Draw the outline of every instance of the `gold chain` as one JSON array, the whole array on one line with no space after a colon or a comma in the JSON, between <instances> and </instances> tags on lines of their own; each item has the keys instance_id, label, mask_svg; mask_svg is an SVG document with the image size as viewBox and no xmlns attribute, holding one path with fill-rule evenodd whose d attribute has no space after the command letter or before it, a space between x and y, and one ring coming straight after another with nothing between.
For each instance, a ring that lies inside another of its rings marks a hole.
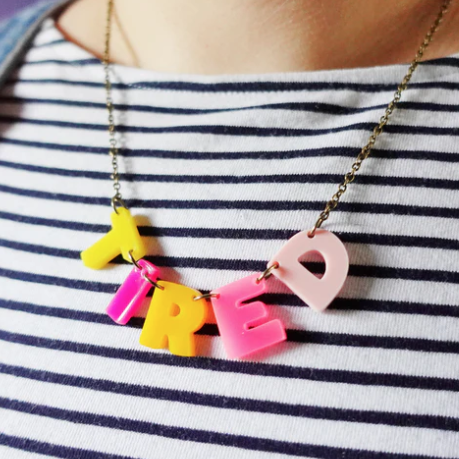
<instances>
[{"instance_id":1,"label":"gold chain","mask_svg":"<svg viewBox=\"0 0 459 459\"><path fill-rule=\"evenodd\" d=\"M113 182L114 195L111 200L111 204L116 213L118 206L127 207L125 205L120 191L121 187L118 166L118 150L115 130L114 113L114 106L112 96L112 86L110 78L110 50L111 28L111 24L113 12L113 0L108 0L106 20L105 41L104 53L102 62L104 68L105 78L106 104L108 115L109 149L109 154L111 158L112 166L113 171L111 175Z\"/></svg>"},{"instance_id":2,"label":"gold chain","mask_svg":"<svg viewBox=\"0 0 459 459\"><path fill-rule=\"evenodd\" d=\"M346 191L349 184L353 182L364 160L369 156L377 138L382 132L401 97L402 93L406 88L439 26L450 5L453 0L443 0L440 11L425 37L399 86L394 94L392 101L387 106L384 114L380 119L378 124L373 130L367 143L358 154L349 172L345 174L343 181L339 185L337 191L326 204L324 209L320 214L313 227L309 232L310 237L313 237L317 229L328 219L330 214L338 205L342 196ZM111 200L112 206L116 212L118 206L126 207L122 199L120 179L118 168L118 152L114 119L114 107L112 97L112 86L110 78L110 49L111 27L114 4L114 0L107 0L107 7L104 54L102 63L104 67L105 77L106 105L108 113L109 153L111 157L113 170L111 177L115 193Z\"/></svg>"},{"instance_id":3,"label":"gold chain","mask_svg":"<svg viewBox=\"0 0 459 459\"><path fill-rule=\"evenodd\" d=\"M354 181L356 174L359 170L364 160L369 156L377 138L382 132L401 97L401 94L406 88L422 58L449 7L452 0L444 0L441 9L418 50L406 74L399 85L392 100L388 105L383 116L380 118L379 123L373 130L371 135L367 143L361 150L351 168L349 172L345 174L343 181L339 184L337 192L332 197L326 204L324 209L320 214L312 229L309 232L309 236L313 237L317 229L321 227L322 223L328 219L331 211L335 209L340 201L341 196L346 192L348 185Z\"/></svg>"}]
</instances>

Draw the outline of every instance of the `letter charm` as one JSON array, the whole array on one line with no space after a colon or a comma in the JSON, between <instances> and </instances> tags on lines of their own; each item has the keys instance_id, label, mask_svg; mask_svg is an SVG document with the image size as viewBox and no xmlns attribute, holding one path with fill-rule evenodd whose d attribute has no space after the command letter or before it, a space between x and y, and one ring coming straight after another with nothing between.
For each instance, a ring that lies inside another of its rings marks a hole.
<instances>
[{"instance_id":1,"label":"letter charm","mask_svg":"<svg viewBox=\"0 0 459 459\"><path fill-rule=\"evenodd\" d=\"M111 213L112 228L108 233L87 249L81 252L81 258L85 266L94 269L101 269L108 263L117 256L121 254L125 260L130 261L129 252L132 252L132 256L137 260L145 256L146 251L142 240L134 220L128 209L122 207L118 207L116 212Z\"/></svg>"},{"instance_id":2,"label":"letter charm","mask_svg":"<svg viewBox=\"0 0 459 459\"><path fill-rule=\"evenodd\" d=\"M140 344L151 348L158 349L169 347L171 353L182 356L195 356L195 338L193 334L203 326L207 317L207 304L205 299L193 300L202 293L186 286L165 281L159 280L157 285L164 286L163 290L156 287L140 338Z\"/></svg>"},{"instance_id":3,"label":"letter charm","mask_svg":"<svg viewBox=\"0 0 459 459\"><path fill-rule=\"evenodd\" d=\"M293 235L268 264L269 266L276 262L280 266L271 273L284 283L311 308L317 311L324 311L342 288L349 269L349 261L346 249L338 237L329 231L318 229L313 238L309 237L308 231L303 231ZM299 261L300 257L309 252L318 252L324 258L326 266L324 274L320 279L303 267Z\"/></svg>"},{"instance_id":4,"label":"letter charm","mask_svg":"<svg viewBox=\"0 0 459 459\"><path fill-rule=\"evenodd\" d=\"M268 321L268 310L263 302L257 301L246 304L241 304L265 292L267 287L265 281L257 282L258 273L211 291L218 296L211 298L212 303L220 334L227 353L230 358L239 358L286 340L286 333L281 321L277 319Z\"/></svg>"},{"instance_id":5,"label":"letter charm","mask_svg":"<svg viewBox=\"0 0 459 459\"><path fill-rule=\"evenodd\" d=\"M125 325L135 314L141 306L148 293L153 286L148 280L149 279L156 282L159 276L160 270L154 265L143 259L141 259L136 262L142 268L140 269L135 265L124 282L120 287L106 309L107 314L118 324Z\"/></svg>"}]
</instances>

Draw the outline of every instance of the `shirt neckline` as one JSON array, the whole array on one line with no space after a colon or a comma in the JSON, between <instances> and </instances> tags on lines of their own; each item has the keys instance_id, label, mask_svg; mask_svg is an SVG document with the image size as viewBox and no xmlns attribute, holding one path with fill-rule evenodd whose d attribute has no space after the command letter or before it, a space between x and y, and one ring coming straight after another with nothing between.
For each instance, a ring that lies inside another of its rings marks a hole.
<instances>
[{"instance_id":1,"label":"shirt neckline","mask_svg":"<svg viewBox=\"0 0 459 459\"><path fill-rule=\"evenodd\" d=\"M295 82L334 81L363 82L367 80L372 82L376 80L380 83L390 83L399 82L407 71L410 63L403 63L364 67L356 67L352 68L275 72L251 73L239 73L203 74L156 71L117 63L109 64L115 74L122 82L126 76L132 85L137 84L131 80L141 81L165 81L199 83L205 84L232 83ZM422 76L420 70L441 66L443 70L442 77L459 72L459 52L439 58L422 60L413 77L418 82L433 79L430 72ZM89 51L76 43L66 38L58 28L53 18L48 18L47 28L51 28L55 34L69 46L73 47L85 59L100 59ZM63 53L59 53L62 59L69 61L68 57ZM448 66L448 61L457 60L457 63L452 63ZM448 67L452 71L444 71ZM440 76L437 71L436 77ZM80 67L76 62L74 65Z\"/></svg>"}]
</instances>

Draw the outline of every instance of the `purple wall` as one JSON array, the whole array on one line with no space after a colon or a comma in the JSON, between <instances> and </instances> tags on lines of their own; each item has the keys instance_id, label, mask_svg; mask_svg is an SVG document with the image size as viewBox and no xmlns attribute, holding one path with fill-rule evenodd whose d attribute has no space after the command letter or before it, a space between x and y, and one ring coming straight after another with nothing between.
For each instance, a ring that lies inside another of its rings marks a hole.
<instances>
[{"instance_id":1,"label":"purple wall","mask_svg":"<svg viewBox=\"0 0 459 459\"><path fill-rule=\"evenodd\" d=\"M17 11L35 3L38 3L38 0L0 0L0 20L9 16L13 14Z\"/></svg>"}]
</instances>

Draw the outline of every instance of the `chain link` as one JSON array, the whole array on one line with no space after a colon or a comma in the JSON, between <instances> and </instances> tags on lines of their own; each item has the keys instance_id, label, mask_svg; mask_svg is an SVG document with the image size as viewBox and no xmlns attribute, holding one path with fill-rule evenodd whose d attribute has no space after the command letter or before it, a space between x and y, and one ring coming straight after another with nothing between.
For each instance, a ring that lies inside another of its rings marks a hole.
<instances>
[{"instance_id":1,"label":"chain link","mask_svg":"<svg viewBox=\"0 0 459 459\"><path fill-rule=\"evenodd\" d=\"M114 106L112 96L112 86L110 78L110 49L111 27L113 12L113 0L108 0L106 21L104 54L102 62L104 68L105 80L104 78L106 97L106 106L108 114L109 151L108 151L111 158L112 170L111 178L113 182L114 195L111 200L111 204L116 213L117 211L117 207L126 207L126 206L122 198L118 160L118 151L114 115Z\"/></svg>"},{"instance_id":2,"label":"chain link","mask_svg":"<svg viewBox=\"0 0 459 459\"><path fill-rule=\"evenodd\" d=\"M441 9L431 27L425 36L406 74L399 85L378 124L373 130L366 145L360 151L350 169L345 175L336 192L326 204L324 209L319 215L313 227L309 232L309 236L313 237L315 233L329 217L330 213L337 207L343 194L347 191L348 186L355 180L356 174L360 169L363 162L370 154L378 136L382 133L399 101L400 101L402 92L406 89L426 50L430 44L452 1L453 0L443 0ZM103 59L105 77L106 104L108 115L109 151L113 171L111 175L113 182L114 195L111 201L112 206L116 212L119 206L126 207L122 198L118 160L118 151L114 118L114 106L112 96L112 86L110 78L110 49L111 27L114 5L114 0L107 0L107 8L105 38L105 45Z\"/></svg>"},{"instance_id":3,"label":"chain link","mask_svg":"<svg viewBox=\"0 0 459 459\"><path fill-rule=\"evenodd\" d=\"M361 150L351 167L350 171L346 173L343 180L339 185L337 191L326 204L324 210L320 213L318 218L313 227L309 232L309 236L313 237L317 229L328 219L330 214L338 205L342 196L346 192L348 185L355 180L356 174L360 169L363 162L369 156L378 136L382 133L390 117L401 97L402 92L405 90L431 41L449 7L452 0L444 0L441 9L418 50L413 61L412 61L406 74L399 85L392 100L388 105L383 116L380 118L379 123L373 130L367 143Z\"/></svg>"}]
</instances>

